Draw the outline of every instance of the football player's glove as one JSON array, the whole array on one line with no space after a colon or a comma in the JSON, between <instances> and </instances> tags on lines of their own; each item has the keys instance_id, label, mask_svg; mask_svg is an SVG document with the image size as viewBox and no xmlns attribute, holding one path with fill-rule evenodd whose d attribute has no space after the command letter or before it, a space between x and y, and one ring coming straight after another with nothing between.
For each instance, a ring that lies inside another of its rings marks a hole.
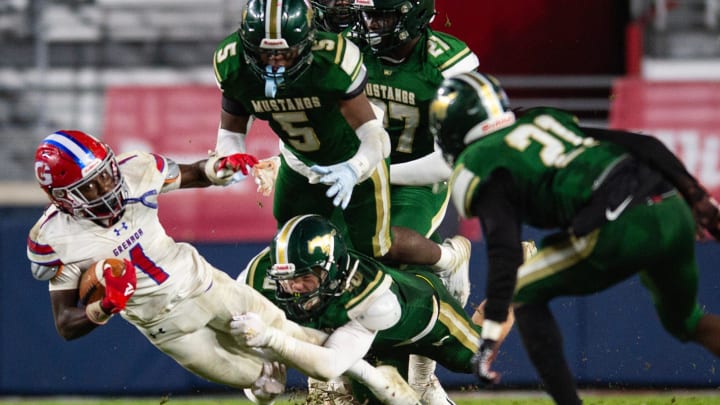
<instances>
[{"instance_id":1,"label":"football player's glove","mask_svg":"<svg viewBox=\"0 0 720 405\"><path fill-rule=\"evenodd\" d=\"M258 187L256 191L262 193L265 197L271 195L280 165L280 160L279 156L276 156L261 160L252 167L252 174Z\"/></svg>"},{"instance_id":2,"label":"football player's glove","mask_svg":"<svg viewBox=\"0 0 720 405\"><path fill-rule=\"evenodd\" d=\"M720 210L717 201L709 194L705 193L703 196L692 203L692 210L698 226L698 237L701 239L706 239L705 230L717 240L720 241Z\"/></svg>"},{"instance_id":3,"label":"football player's glove","mask_svg":"<svg viewBox=\"0 0 720 405\"><path fill-rule=\"evenodd\" d=\"M492 364L497 354L497 344L495 341L488 339L484 339L477 353L473 356L472 360L473 370L475 374L483 384L494 384L500 381L500 374L497 372L491 369Z\"/></svg>"},{"instance_id":4,"label":"football player's glove","mask_svg":"<svg viewBox=\"0 0 720 405\"><path fill-rule=\"evenodd\" d=\"M103 275L105 282L105 295L101 302L101 306L105 312L113 314L125 309L127 301L131 298L135 291L136 287L136 273L133 264L128 260L124 258L125 266L125 270L120 276L114 276L112 266L106 265L103 270Z\"/></svg>"},{"instance_id":5,"label":"football player's glove","mask_svg":"<svg viewBox=\"0 0 720 405\"><path fill-rule=\"evenodd\" d=\"M208 159L205 165L205 173L208 179L215 185L227 185L233 182L235 175L239 172L246 177L249 173L251 168L258 162L257 158L252 155L241 153L234 154L222 157L212 156Z\"/></svg>"},{"instance_id":6,"label":"football player's glove","mask_svg":"<svg viewBox=\"0 0 720 405\"><path fill-rule=\"evenodd\" d=\"M250 388L243 389L245 394L254 404L273 404L276 397L284 392L286 381L286 366L278 362L271 362L265 361L263 365L262 373Z\"/></svg>"},{"instance_id":7,"label":"football player's glove","mask_svg":"<svg viewBox=\"0 0 720 405\"><path fill-rule=\"evenodd\" d=\"M267 326L257 313L250 312L237 315L234 315L230 323L230 333L240 339L243 344L250 347L266 347L270 342L274 328Z\"/></svg>"},{"instance_id":8,"label":"football player's glove","mask_svg":"<svg viewBox=\"0 0 720 405\"><path fill-rule=\"evenodd\" d=\"M354 187L358 179L358 174L348 161L334 165L326 166L313 165L310 169L314 172L321 175L319 182L330 186L326 193L326 197L333 198L333 203L336 207L339 206L343 209L347 208L351 198Z\"/></svg>"}]
</instances>

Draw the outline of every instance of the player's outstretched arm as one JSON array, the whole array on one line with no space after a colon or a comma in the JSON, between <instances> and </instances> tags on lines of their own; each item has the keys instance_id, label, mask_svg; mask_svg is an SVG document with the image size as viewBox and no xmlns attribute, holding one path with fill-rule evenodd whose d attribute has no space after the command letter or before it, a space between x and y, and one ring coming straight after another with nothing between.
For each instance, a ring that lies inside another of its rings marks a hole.
<instances>
[{"instance_id":1,"label":"player's outstretched arm","mask_svg":"<svg viewBox=\"0 0 720 405\"><path fill-rule=\"evenodd\" d=\"M234 316L231 322L231 333L244 344L251 347L263 347L271 350L287 364L292 367L311 377L326 380L338 377L344 373L355 363L363 358L367 353L376 334L353 322L337 329L328 338L322 347L317 345L299 340L275 328L268 326L256 313L246 313Z\"/></svg>"}]
</instances>

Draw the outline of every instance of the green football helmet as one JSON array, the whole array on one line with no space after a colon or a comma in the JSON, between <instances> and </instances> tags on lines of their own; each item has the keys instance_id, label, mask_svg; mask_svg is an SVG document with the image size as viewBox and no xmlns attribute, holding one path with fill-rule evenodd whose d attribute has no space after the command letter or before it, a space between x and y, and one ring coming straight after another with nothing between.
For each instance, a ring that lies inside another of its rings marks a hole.
<instances>
[{"instance_id":1,"label":"green football helmet","mask_svg":"<svg viewBox=\"0 0 720 405\"><path fill-rule=\"evenodd\" d=\"M435 14L435 0L355 0L355 7L359 12L358 36L366 42L374 53L381 55L389 53L396 48L422 35L425 30L433 19Z\"/></svg>"},{"instance_id":2,"label":"green football helmet","mask_svg":"<svg viewBox=\"0 0 720 405\"><path fill-rule=\"evenodd\" d=\"M310 2L314 10L314 22L317 28L324 31L336 33L340 33L347 29L356 26L356 14L352 7L353 0L311 0Z\"/></svg>"},{"instance_id":3,"label":"green football helmet","mask_svg":"<svg viewBox=\"0 0 720 405\"><path fill-rule=\"evenodd\" d=\"M460 74L444 80L438 89L430 105L429 118L430 131L441 148L446 161L452 165L459 154L472 142L483 136L511 125L515 122L515 115L510 109L510 104L505 92L496 78L476 72L469 72Z\"/></svg>"},{"instance_id":4,"label":"green football helmet","mask_svg":"<svg viewBox=\"0 0 720 405\"><path fill-rule=\"evenodd\" d=\"M313 10L307 0L248 0L243 10L242 20L239 33L244 50L244 57L253 72L264 81L273 80L279 85L291 83L303 74L309 67L312 61L312 46L315 34L315 29L313 25ZM282 54L293 61L292 65L279 71L273 71L262 59L262 55Z\"/></svg>"},{"instance_id":5,"label":"green football helmet","mask_svg":"<svg viewBox=\"0 0 720 405\"><path fill-rule=\"evenodd\" d=\"M318 215L302 215L290 219L277 233L270 246L271 267L267 273L277 284L276 297L281 306L294 321L305 320L321 313L328 303L328 298L341 294L345 287L348 271L349 258L347 247L339 229L328 220ZM295 292L294 284L303 282L303 277L315 277L314 289L300 292Z\"/></svg>"}]
</instances>

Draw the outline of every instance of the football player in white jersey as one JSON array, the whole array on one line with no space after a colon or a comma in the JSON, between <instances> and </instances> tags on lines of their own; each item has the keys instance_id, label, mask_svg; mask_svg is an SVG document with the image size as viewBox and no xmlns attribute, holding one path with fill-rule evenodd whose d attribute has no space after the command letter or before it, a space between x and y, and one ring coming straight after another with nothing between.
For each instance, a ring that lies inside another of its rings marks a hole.
<instances>
[{"instance_id":1,"label":"football player in white jersey","mask_svg":"<svg viewBox=\"0 0 720 405\"><path fill-rule=\"evenodd\" d=\"M57 331L66 340L76 339L104 324L116 313L132 324L155 346L190 371L211 381L246 390L246 395L263 394L262 400L269 400L284 389L279 366L272 367L257 352L242 345L230 332L230 323L234 315L246 312L259 312L265 321L305 341L321 343L326 336L286 320L284 313L251 287L236 282L224 272L212 266L189 244L176 242L167 235L158 218L158 195L175 189L229 184L238 171L245 175L258 159L248 154L237 154L221 157L215 156L190 164L178 164L163 156L142 152L131 152L116 157L109 146L84 132L65 130L46 136L35 152L35 173L37 180L52 202L30 232L27 249L33 275L38 280L49 280L50 298ZM124 259L128 271L116 277L107 269L104 273L106 290L105 297L86 306L79 305L78 286L81 275L93 263L109 257ZM403 395L403 390L412 391L402 380L388 384L386 371L379 373L367 363L359 363L353 375L387 398ZM414 403L387 399L386 403Z\"/></svg>"}]
</instances>

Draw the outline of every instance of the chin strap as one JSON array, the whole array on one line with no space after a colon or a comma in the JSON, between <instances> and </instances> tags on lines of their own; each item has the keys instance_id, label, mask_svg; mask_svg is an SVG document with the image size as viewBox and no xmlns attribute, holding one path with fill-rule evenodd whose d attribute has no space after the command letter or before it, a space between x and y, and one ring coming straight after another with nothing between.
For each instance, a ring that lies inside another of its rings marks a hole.
<instances>
[{"instance_id":1,"label":"chin strap","mask_svg":"<svg viewBox=\"0 0 720 405\"><path fill-rule=\"evenodd\" d=\"M285 67L283 66L277 67L275 71L271 65L267 65L265 69L266 74L265 91L265 96L274 98L277 92L277 89L279 85L283 84L284 80L283 75L285 71Z\"/></svg>"}]
</instances>

